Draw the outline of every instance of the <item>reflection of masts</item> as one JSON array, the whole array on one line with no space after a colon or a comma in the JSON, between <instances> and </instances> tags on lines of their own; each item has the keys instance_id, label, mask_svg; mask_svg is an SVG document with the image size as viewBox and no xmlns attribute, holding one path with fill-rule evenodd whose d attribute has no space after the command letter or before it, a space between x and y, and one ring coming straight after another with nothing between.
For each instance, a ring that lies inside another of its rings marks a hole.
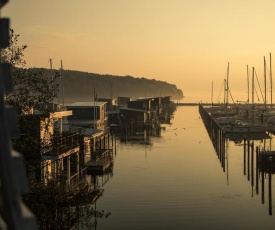
<instances>
[{"instance_id":1,"label":"reflection of masts","mask_svg":"<svg viewBox=\"0 0 275 230\"><path fill-rule=\"evenodd\" d=\"M266 203L265 202L265 190L264 192L265 187L264 183L265 179L265 173L268 173L268 189L269 207L269 215L272 215L272 157L268 152L264 151L262 152L261 153L261 166L262 174L261 172L262 180L262 204Z\"/></svg>"},{"instance_id":2,"label":"reflection of masts","mask_svg":"<svg viewBox=\"0 0 275 230\"><path fill-rule=\"evenodd\" d=\"M252 191L252 195L253 197L254 182L254 140L251 144L251 183Z\"/></svg>"},{"instance_id":3,"label":"reflection of masts","mask_svg":"<svg viewBox=\"0 0 275 230\"><path fill-rule=\"evenodd\" d=\"M227 183L229 186L229 163L228 150L229 140L228 142L226 152L226 160L227 160L226 164L227 166L226 165L227 171Z\"/></svg>"},{"instance_id":4,"label":"reflection of masts","mask_svg":"<svg viewBox=\"0 0 275 230\"><path fill-rule=\"evenodd\" d=\"M258 196L259 192L259 182L258 184L259 176L259 148L257 145L256 150L256 193Z\"/></svg>"},{"instance_id":5,"label":"reflection of masts","mask_svg":"<svg viewBox=\"0 0 275 230\"><path fill-rule=\"evenodd\" d=\"M271 190L272 186L272 156L270 156L269 159L269 215L272 215L272 188Z\"/></svg>"}]
</instances>

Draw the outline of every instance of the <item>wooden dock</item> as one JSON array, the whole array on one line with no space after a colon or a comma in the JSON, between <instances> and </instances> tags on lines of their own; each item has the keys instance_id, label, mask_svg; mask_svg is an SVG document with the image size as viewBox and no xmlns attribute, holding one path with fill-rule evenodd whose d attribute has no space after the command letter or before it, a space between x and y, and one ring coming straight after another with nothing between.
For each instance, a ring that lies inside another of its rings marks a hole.
<instances>
[{"instance_id":1,"label":"wooden dock","mask_svg":"<svg viewBox=\"0 0 275 230\"><path fill-rule=\"evenodd\" d=\"M110 169L113 165L114 164L113 153L112 149L100 149L102 150L98 150L92 153L92 158L90 161L86 162L85 167L87 167L87 174L92 174L97 173L101 174Z\"/></svg>"},{"instance_id":2,"label":"wooden dock","mask_svg":"<svg viewBox=\"0 0 275 230\"><path fill-rule=\"evenodd\" d=\"M244 123L240 124L234 124L234 122L228 122L228 124L226 124L218 122L217 116L217 112L210 107L209 109L200 104L199 106L199 110L200 114L206 125L210 125L212 128L221 130L224 134L229 133L242 133L246 134L251 133L265 133L270 131L270 127L266 124L263 124L258 121L257 123L255 118L253 123L251 123L249 119L238 116L238 112L235 116L230 116L232 117L239 121L245 121L245 125ZM221 116L225 116L222 112ZM240 112L240 110L237 111ZM216 115L211 115L214 114Z\"/></svg>"},{"instance_id":3,"label":"wooden dock","mask_svg":"<svg viewBox=\"0 0 275 230\"><path fill-rule=\"evenodd\" d=\"M95 161L92 160L87 162L85 166L87 167L87 174L91 174L95 172L104 172L110 168L112 165L113 167L114 162L113 158L109 158L111 159L106 159L104 160L102 159Z\"/></svg>"}]
</instances>

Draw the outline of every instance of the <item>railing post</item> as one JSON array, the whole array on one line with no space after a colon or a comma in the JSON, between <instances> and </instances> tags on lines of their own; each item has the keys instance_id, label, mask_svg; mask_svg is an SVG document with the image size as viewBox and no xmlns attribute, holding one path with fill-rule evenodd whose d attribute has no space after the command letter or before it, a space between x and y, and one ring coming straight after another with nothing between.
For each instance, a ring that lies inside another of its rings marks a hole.
<instances>
[{"instance_id":1,"label":"railing post","mask_svg":"<svg viewBox=\"0 0 275 230\"><path fill-rule=\"evenodd\" d=\"M78 176L77 176L79 180L79 150L78 152L77 150L76 157L76 166L77 174Z\"/></svg>"},{"instance_id":2,"label":"railing post","mask_svg":"<svg viewBox=\"0 0 275 230\"><path fill-rule=\"evenodd\" d=\"M67 156L67 173L68 185L70 185L70 156Z\"/></svg>"}]
</instances>

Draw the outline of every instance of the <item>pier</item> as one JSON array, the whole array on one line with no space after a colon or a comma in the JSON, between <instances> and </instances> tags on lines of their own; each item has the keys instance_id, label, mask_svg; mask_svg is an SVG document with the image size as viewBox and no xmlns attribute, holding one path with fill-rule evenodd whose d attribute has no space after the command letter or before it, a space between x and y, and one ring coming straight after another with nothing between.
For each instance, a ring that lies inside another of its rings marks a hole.
<instances>
[{"instance_id":1,"label":"pier","mask_svg":"<svg viewBox=\"0 0 275 230\"><path fill-rule=\"evenodd\" d=\"M220 129L224 133L242 133L246 135L253 133L264 133L273 131L273 127L268 124L269 118L266 113L267 109L262 107L252 108L246 105L245 106L237 105L233 107L227 108L225 106L209 107L205 107L201 104L199 104L199 111L203 120L207 125L211 125L211 127L215 129Z\"/></svg>"},{"instance_id":2,"label":"pier","mask_svg":"<svg viewBox=\"0 0 275 230\"><path fill-rule=\"evenodd\" d=\"M87 168L87 174L92 174L96 172L101 174L102 173L103 173L111 167L112 167L114 162L113 157L113 149L111 148L109 149L104 149L96 150L93 154L92 159L85 164L85 165Z\"/></svg>"}]
</instances>

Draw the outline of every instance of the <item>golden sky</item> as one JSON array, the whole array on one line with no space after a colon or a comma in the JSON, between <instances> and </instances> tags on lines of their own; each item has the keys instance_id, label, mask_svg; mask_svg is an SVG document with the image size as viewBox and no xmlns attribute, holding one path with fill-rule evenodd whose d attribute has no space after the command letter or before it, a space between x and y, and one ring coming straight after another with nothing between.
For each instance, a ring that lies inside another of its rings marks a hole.
<instances>
[{"instance_id":1,"label":"golden sky","mask_svg":"<svg viewBox=\"0 0 275 230\"><path fill-rule=\"evenodd\" d=\"M25 57L28 67L41 67L50 68L48 59L53 58L53 68L60 68L60 61L63 60L63 68L102 74L127 75L165 81L174 84L183 91L186 101L211 101L211 90L213 81L213 101L223 101L223 95L220 91L225 77L228 62L230 63L229 80L229 87L234 100L247 100L247 84L246 69L248 64L250 71L254 65L262 90L264 90L264 72L263 57L267 59L267 71L269 75L269 53L274 54L275 61L275 0L269 0L135 0L11 0L2 9L1 14L11 18L11 26L20 37L20 43L28 45ZM270 82L268 77L267 86L270 94Z\"/></svg>"}]
</instances>

